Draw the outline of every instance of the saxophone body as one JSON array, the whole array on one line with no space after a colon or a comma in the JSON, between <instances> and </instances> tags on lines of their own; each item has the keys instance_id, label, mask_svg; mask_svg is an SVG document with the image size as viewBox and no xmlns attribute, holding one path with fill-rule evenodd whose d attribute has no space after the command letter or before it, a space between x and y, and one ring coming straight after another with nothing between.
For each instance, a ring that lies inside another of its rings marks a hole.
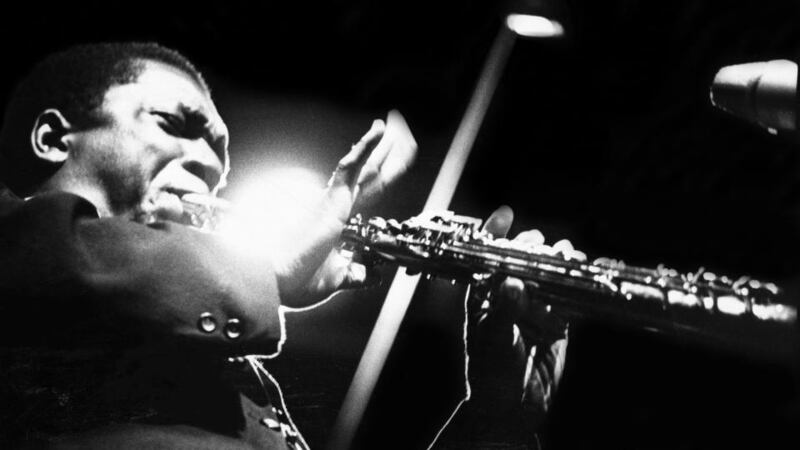
<instances>
[{"instance_id":1,"label":"saxophone body","mask_svg":"<svg viewBox=\"0 0 800 450\"><path fill-rule=\"evenodd\" d=\"M394 219L352 217L341 233L342 250L365 265L394 264L406 267L407 271L450 280L455 283L485 285L498 277L511 276L519 278L535 289L536 298L570 320L575 318L605 321L641 329L724 344L762 354L796 357L800 351L796 306L785 301L783 291L773 283L760 281L746 276L730 277L700 269L690 273L682 273L662 265L652 268L632 266L616 259L600 258L589 261L570 260L561 255L540 254L520 243L495 237L481 229L481 219L441 212L422 214L401 222ZM188 194L182 198L186 224L203 231L217 232L233 209L225 200L207 196Z\"/></svg>"},{"instance_id":2,"label":"saxophone body","mask_svg":"<svg viewBox=\"0 0 800 450\"><path fill-rule=\"evenodd\" d=\"M794 306L781 301L782 290L773 283L761 281L744 276L735 278L715 274L701 269L692 273L682 273L661 265L655 268L630 266L621 261L605 258L588 261L571 260L562 256L534 253L534 249L506 239L498 239L481 229L481 220L446 212L420 215L401 222L375 217L366 220L358 216L351 219L342 232L343 248L352 253L357 260L366 264L397 263L409 271L471 284L483 283L496 276L514 276L535 287L536 297L567 318L606 319L629 326L680 336L696 337L757 351L792 351L797 341L797 312Z\"/></svg>"}]
</instances>

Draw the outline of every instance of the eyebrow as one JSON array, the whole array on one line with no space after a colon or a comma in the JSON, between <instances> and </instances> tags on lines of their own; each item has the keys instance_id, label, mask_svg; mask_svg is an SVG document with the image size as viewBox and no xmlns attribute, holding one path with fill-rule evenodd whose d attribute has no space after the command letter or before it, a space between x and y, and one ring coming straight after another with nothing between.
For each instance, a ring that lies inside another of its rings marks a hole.
<instances>
[{"instance_id":1,"label":"eyebrow","mask_svg":"<svg viewBox=\"0 0 800 450\"><path fill-rule=\"evenodd\" d=\"M180 102L178 108L185 118L187 126L191 129L196 131L210 146L222 164L226 165L226 151L228 138L227 133L216 132L217 128L206 114L200 108Z\"/></svg>"}]
</instances>

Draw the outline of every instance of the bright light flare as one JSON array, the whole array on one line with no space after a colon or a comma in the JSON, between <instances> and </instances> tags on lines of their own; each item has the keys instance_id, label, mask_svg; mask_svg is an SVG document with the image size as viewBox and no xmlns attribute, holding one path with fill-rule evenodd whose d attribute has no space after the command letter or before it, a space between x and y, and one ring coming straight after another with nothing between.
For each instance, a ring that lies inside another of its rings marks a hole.
<instances>
[{"instance_id":1,"label":"bright light flare","mask_svg":"<svg viewBox=\"0 0 800 450\"><path fill-rule=\"evenodd\" d=\"M522 14L509 14L506 19L506 23L507 27L518 35L526 37L558 37L563 35L564 31L562 25L558 22L541 16Z\"/></svg>"},{"instance_id":2,"label":"bright light flare","mask_svg":"<svg viewBox=\"0 0 800 450\"><path fill-rule=\"evenodd\" d=\"M308 169L296 168L282 168L271 170L245 184L230 196L234 209L231 220L226 220L219 233L235 247L246 254L252 254L266 252L274 256L291 254L297 241L296 234L313 214L317 207L324 191L325 181L321 175Z\"/></svg>"}]
</instances>

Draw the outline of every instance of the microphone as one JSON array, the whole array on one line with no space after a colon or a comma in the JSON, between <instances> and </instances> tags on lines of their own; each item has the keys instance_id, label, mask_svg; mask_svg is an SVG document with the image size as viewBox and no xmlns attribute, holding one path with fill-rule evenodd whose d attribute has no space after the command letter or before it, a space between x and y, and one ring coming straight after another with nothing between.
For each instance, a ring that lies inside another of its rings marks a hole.
<instances>
[{"instance_id":1,"label":"microphone","mask_svg":"<svg viewBox=\"0 0 800 450\"><path fill-rule=\"evenodd\" d=\"M711 103L716 107L733 115L766 128L772 135L780 131L799 131L798 112L800 105L797 94L798 74L798 65L792 61L782 59L762 62L753 62L722 67L715 76L710 91Z\"/></svg>"}]
</instances>

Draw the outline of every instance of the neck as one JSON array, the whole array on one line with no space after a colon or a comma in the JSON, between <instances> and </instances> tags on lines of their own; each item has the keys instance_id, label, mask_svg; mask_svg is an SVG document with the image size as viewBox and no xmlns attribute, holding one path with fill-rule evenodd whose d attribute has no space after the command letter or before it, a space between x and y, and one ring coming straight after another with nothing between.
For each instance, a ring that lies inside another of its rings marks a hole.
<instances>
[{"instance_id":1,"label":"neck","mask_svg":"<svg viewBox=\"0 0 800 450\"><path fill-rule=\"evenodd\" d=\"M36 195L48 192L66 192L77 195L85 199L94 205L97 210L100 217L109 217L117 215L112 211L108 197L104 190L84 177L78 177L66 171L59 171L39 187L32 195Z\"/></svg>"}]
</instances>

